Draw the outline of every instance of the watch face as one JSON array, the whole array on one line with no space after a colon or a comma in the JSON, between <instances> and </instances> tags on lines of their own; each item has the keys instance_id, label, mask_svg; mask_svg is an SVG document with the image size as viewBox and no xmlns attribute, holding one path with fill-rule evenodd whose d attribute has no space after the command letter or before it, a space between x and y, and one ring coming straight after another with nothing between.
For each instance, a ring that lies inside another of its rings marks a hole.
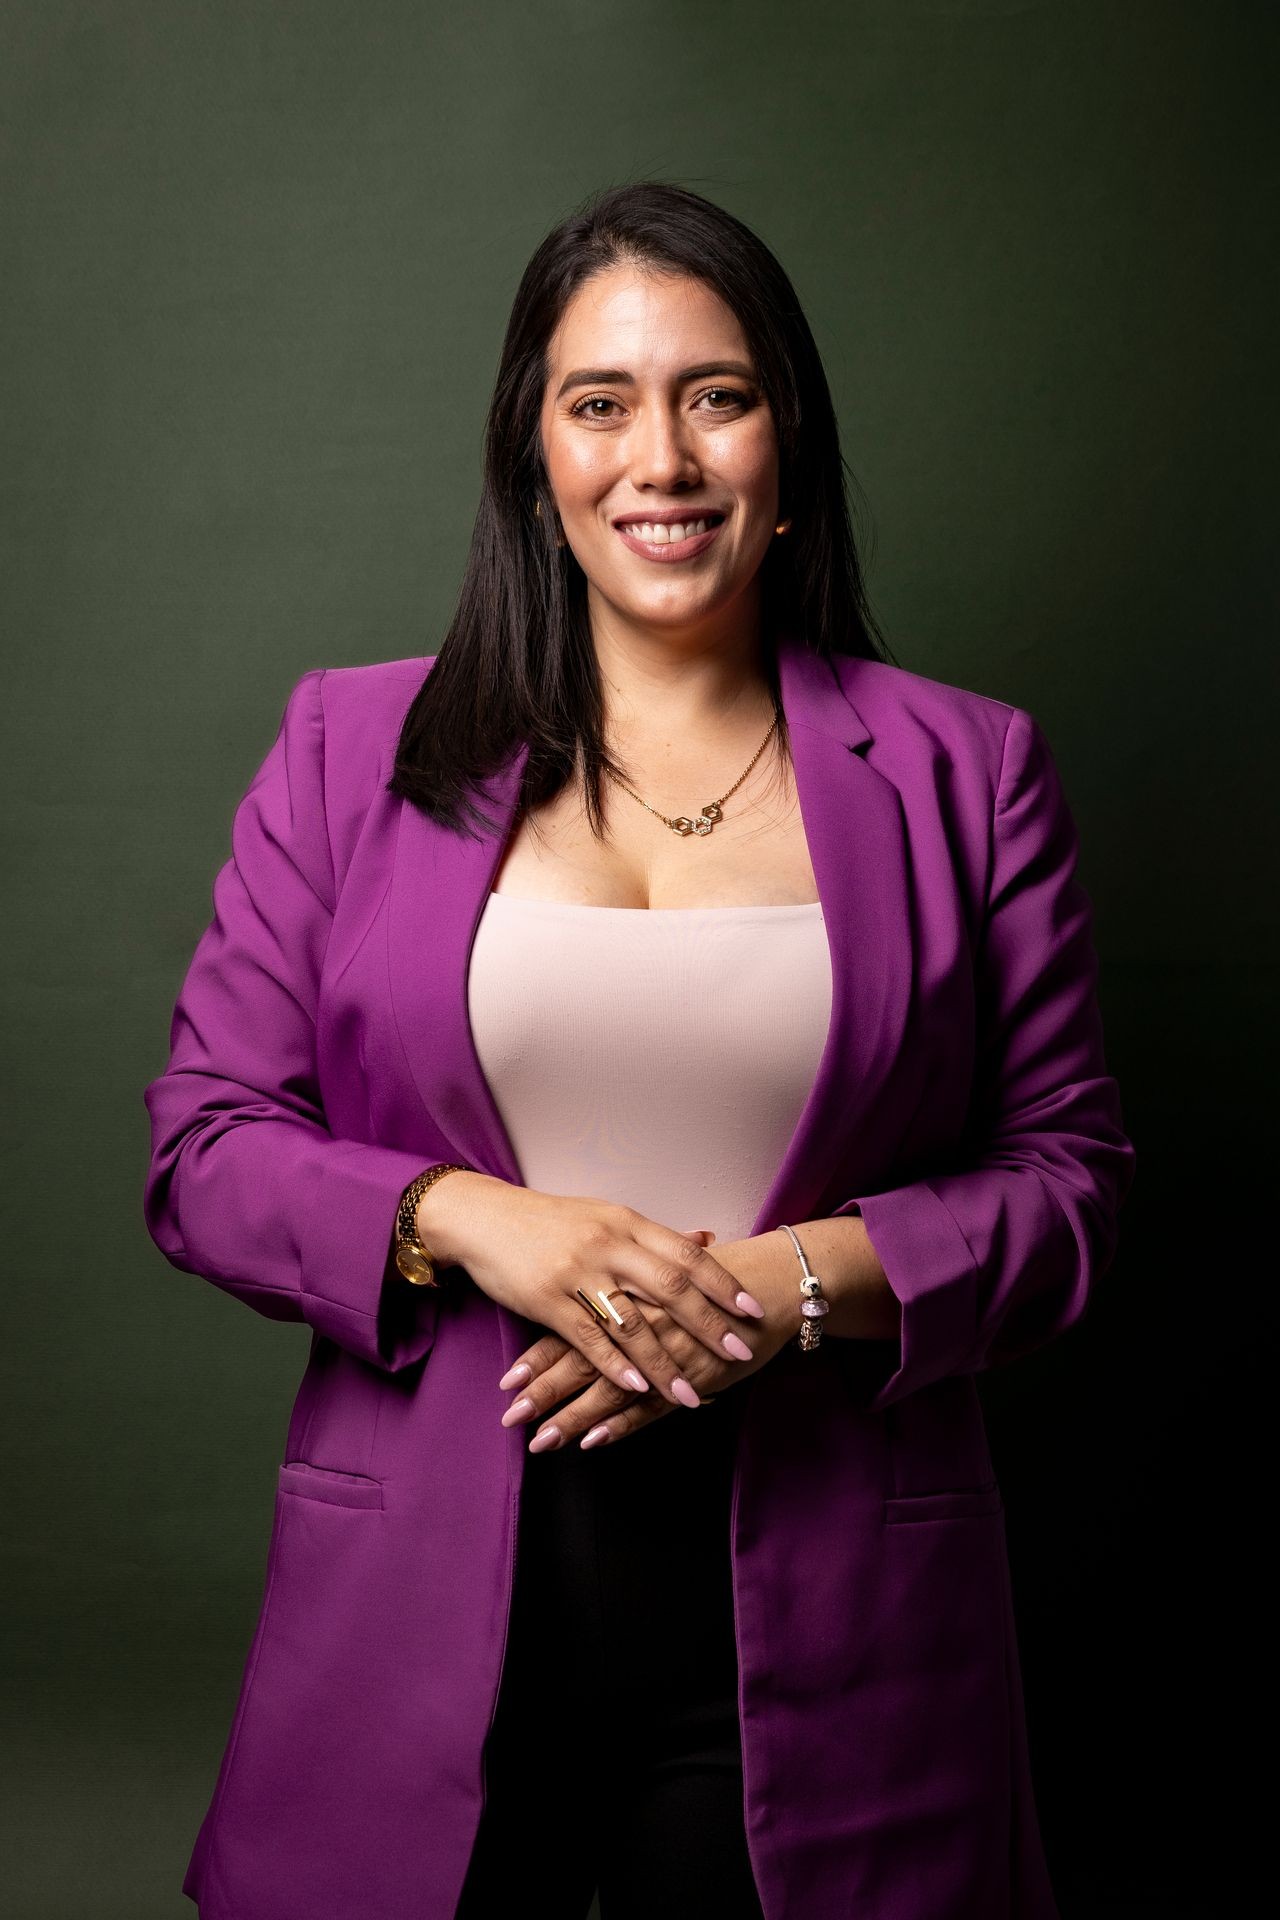
<instances>
[{"instance_id":1,"label":"watch face","mask_svg":"<svg viewBox=\"0 0 1280 1920\"><path fill-rule=\"evenodd\" d=\"M434 1284L434 1269L431 1261L416 1253L409 1247L401 1245L396 1249L396 1264L399 1271L404 1278L414 1284Z\"/></svg>"}]
</instances>

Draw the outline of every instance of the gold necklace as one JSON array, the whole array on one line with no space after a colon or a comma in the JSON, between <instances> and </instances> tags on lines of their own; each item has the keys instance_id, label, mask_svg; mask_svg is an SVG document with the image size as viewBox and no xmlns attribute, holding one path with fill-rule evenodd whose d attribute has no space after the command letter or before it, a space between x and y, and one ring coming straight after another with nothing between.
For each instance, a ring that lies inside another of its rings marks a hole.
<instances>
[{"instance_id":1,"label":"gold necklace","mask_svg":"<svg viewBox=\"0 0 1280 1920\"><path fill-rule=\"evenodd\" d=\"M775 717L759 748L737 782L723 795L704 806L696 820L683 816L672 818L665 815L645 801L608 768L604 769L610 778L678 834L685 837L691 833L707 836L722 817L722 805L742 784L760 757L778 725L779 716L775 707Z\"/></svg>"}]
</instances>

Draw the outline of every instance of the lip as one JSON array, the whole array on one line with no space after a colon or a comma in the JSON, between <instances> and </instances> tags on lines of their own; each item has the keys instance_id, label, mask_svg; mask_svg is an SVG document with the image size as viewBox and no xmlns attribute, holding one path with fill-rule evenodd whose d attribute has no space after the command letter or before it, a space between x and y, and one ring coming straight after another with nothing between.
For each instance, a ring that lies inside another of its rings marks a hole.
<instances>
[{"instance_id":1,"label":"lip","mask_svg":"<svg viewBox=\"0 0 1280 1920\"><path fill-rule=\"evenodd\" d=\"M651 523L669 525L677 523L683 524L690 519L704 518L713 514L722 522L727 516L725 510L704 506L687 505L682 508L652 512L639 511L615 517L614 525Z\"/></svg>"},{"instance_id":2,"label":"lip","mask_svg":"<svg viewBox=\"0 0 1280 1920\"><path fill-rule=\"evenodd\" d=\"M691 536L679 542L660 545L646 543L633 535L628 525L615 525L615 531L630 550L649 561L661 564L674 564L696 557L709 547L727 523L722 519L701 534Z\"/></svg>"}]
</instances>

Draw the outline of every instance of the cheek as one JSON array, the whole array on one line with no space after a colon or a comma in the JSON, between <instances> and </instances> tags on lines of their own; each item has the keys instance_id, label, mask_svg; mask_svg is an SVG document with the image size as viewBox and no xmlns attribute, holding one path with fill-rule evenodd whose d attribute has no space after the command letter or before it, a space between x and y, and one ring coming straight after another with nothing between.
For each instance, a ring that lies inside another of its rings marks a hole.
<instances>
[{"instance_id":1,"label":"cheek","mask_svg":"<svg viewBox=\"0 0 1280 1920\"><path fill-rule=\"evenodd\" d=\"M771 502L776 495L778 484L778 471L776 450L771 431L765 428L740 448L741 458L734 463L734 469L728 476L743 498L764 504Z\"/></svg>"},{"instance_id":2,"label":"cheek","mask_svg":"<svg viewBox=\"0 0 1280 1920\"><path fill-rule=\"evenodd\" d=\"M551 448L548 463L548 472L558 499L571 509L577 506L588 507L613 483L613 463L600 443L583 436Z\"/></svg>"}]
</instances>

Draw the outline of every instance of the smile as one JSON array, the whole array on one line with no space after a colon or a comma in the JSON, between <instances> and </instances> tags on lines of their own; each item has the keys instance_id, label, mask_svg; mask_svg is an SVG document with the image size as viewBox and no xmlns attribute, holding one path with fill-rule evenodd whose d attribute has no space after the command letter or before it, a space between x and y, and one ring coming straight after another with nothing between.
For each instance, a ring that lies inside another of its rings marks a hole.
<instances>
[{"instance_id":1,"label":"smile","mask_svg":"<svg viewBox=\"0 0 1280 1920\"><path fill-rule=\"evenodd\" d=\"M701 521L691 521L689 532L684 528L653 527L639 524L615 527L615 531L632 551L649 560L669 564L689 559L707 550L725 523L721 520L709 525ZM673 540L668 537L671 532L679 532L683 537ZM646 532L657 536L650 539L639 537ZM704 531L696 531L700 525Z\"/></svg>"}]
</instances>

